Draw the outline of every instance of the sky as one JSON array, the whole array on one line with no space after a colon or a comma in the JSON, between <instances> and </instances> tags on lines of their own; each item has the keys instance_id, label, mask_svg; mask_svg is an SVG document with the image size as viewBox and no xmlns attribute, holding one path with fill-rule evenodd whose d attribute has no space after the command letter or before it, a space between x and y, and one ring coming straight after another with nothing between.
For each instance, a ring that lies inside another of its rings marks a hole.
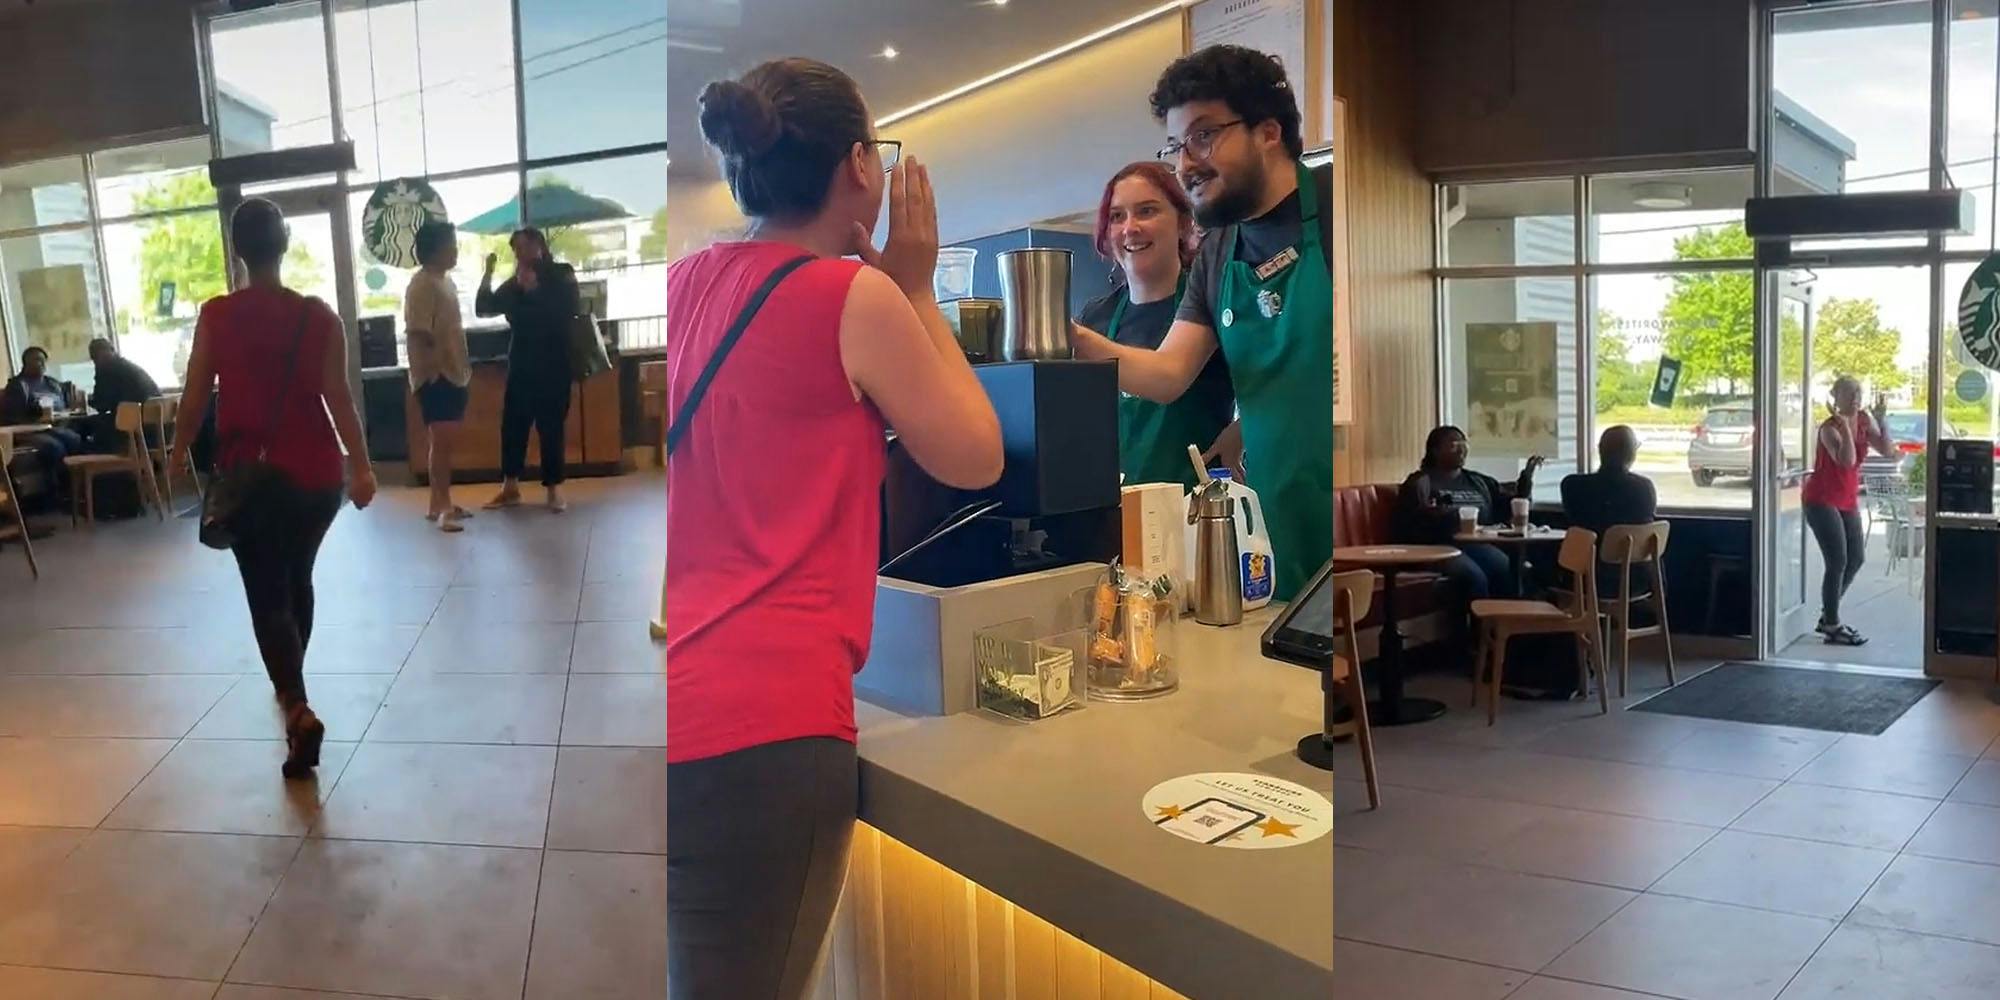
<instances>
[{"instance_id":1,"label":"sky","mask_svg":"<svg viewBox=\"0 0 2000 1000\"><path fill-rule=\"evenodd\" d=\"M1778 90L1852 140L1857 154L1847 167L1848 191L1893 190L1925 187L1929 127L1930 27L1925 23L1855 30L1779 34L1774 47L1773 79ZM1974 236L1953 239L1952 248L1988 248L1992 243L1995 43L2000 21L1989 18L1952 22L1947 156L1955 184L1972 190L1980 222ZM1898 365L1915 368L1926 363L1929 281L1922 268L1820 269L1813 282L1816 299L1866 297L1879 302L1885 324L1905 334ZM1598 280L1599 305L1630 321L1656 318L1672 284L1661 278L1623 276ZM1720 220L1731 216L1688 212L1604 216L1603 230L1654 228ZM1620 259L1671 259L1673 239L1690 229L1629 235ZM1970 266L1947 268L1947 291L1953 299ZM1657 356L1658 346L1636 342L1634 356Z\"/></svg>"}]
</instances>

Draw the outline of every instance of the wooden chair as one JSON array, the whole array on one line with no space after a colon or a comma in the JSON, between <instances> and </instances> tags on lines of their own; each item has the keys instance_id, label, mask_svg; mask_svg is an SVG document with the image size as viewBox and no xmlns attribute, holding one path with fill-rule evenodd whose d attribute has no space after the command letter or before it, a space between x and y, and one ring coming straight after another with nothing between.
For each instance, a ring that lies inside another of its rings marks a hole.
<instances>
[{"instance_id":1,"label":"wooden chair","mask_svg":"<svg viewBox=\"0 0 2000 1000\"><path fill-rule=\"evenodd\" d=\"M1488 725L1495 724L1508 642L1513 636L1566 633L1574 636L1587 671L1596 673L1601 712L1608 714L1608 688L1601 637L1598 630L1597 564L1596 533L1580 528L1569 528L1558 552L1557 564L1571 574L1574 588L1569 609L1538 600L1487 599L1474 601L1470 608L1479 630L1471 704L1476 707L1482 673L1488 685Z\"/></svg>"},{"instance_id":2,"label":"wooden chair","mask_svg":"<svg viewBox=\"0 0 2000 1000\"><path fill-rule=\"evenodd\" d=\"M9 467L13 458L14 448L11 434L0 434L0 507L4 507L13 517L13 525L0 525L0 539L18 538L25 553L33 577L39 579L39 569L25 517L21 509Z\"/></svg>"},{"instance_id":3,"label":"wooden chair","mask_svg":"<svg viewBox=\"0 0 2000 1000\"><path fill-rule=\"evenodd\" d=\"M1604 609L1611 631L1610 640L1620 652L1619 698L1627 696L1630 668L1630 644L1633 639L1660 636L1664 640L1667 675L1670 687L1677 683L1664 592L1664 552L1668 543L1670 523L1656 520L1652 524L1611 526L1603 535L1600 554L1601 561L1617 566L1618 580L1617 597ZM1633 570L1635 566L1650 566L1651 586L1643 593L1633 593ZM1654 624L1641 628L1632 628L1632 613L1636 605L1650 609Z\"/></svg>"},{"instance_id":4,"label":"wooden chair","mask_svg":"<svg viewBox=\"0 0 2000 1000\"><path fill-rule=\"evenodd\" d=\"M142 425L152 430L154 436L145 442L146 453L151 463L156 481L165 496L167 507L179 512L173 482L174 470L171 461L173 433L178 414L179 396L159 396L142 403Z\"/></svg>"},{"instance_id":5,"label":"wooden chair","mask_svg":"<svg viewBox=\"0 0 2000 1000\"><path fill-rule=\"evenodd\" d=\"M655 437L655 450L656 466L665 467L665 424L668 392L667 385L668 367L666 361L649 361L639 365L639 378L642 412Z\"/></svg>"},{"instance_id":6,"label":"wooden chair","mask_svg":"<svg viewBox=\"0 0 2000 1000\"><path fill-rule=\"evenodd\" d=\"M1368 569L1334 574L1330 581L1334 589L1334 628L1346 639L1346 655L1335 654L1332 664L1332 675L1326 698L1332 699L1337 691L1349 708L1354 721L1355 737L1361 756L1370 809L1380 808L1380 795L1371 729L1368 721L1365 689L1360 670L1361 662L1358 625L1370 609L1375 578Z\"/></svg>"},{"instance_id":7,"label":"wooden chair","mask_svg":"<svg viewBox=\"0 0 2000 1000\"><path fill-rule=\"evenodd\" d=\"M129 474L136 478L143 507L149 495L157 517L164 521L164 507L153 472L153 465L144 440L142 404L135 402L120 403L115 413L115 429L124 437L121 453L73 455L64 459L71 481L73 527L80 513L93 528L95 521L94 497L96 480L100 475Z\"/></svg>"}]
</instances>

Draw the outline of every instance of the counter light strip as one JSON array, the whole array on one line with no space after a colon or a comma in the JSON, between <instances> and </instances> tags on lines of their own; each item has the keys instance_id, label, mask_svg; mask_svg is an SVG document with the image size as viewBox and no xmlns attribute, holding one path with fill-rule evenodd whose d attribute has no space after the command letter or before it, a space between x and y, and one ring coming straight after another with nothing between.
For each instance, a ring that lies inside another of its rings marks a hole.
<instances>
[{"instance_id":1,"label":"counter light strip","mask_svg":"<svg viewBox=\"0 0 2000 1000\"><path fill-rule=\"evenodd\" d=\"M878 130L1036 67L1166 14L1191 5L1197 0L1170 0L1159 6L1087 35L1019 63L878 119L875 124Z\"/></svg>"}]
</instances>

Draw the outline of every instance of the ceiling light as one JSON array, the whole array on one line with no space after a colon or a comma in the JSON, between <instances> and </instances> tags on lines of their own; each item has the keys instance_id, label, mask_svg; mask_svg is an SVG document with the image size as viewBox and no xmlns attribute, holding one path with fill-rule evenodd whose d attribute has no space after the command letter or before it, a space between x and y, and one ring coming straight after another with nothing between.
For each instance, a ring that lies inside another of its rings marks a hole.
<instances>
[{"instance_id":1,"label":"ceiling light","mask_svg":"<svg viewBox=\"0 0 2000 1000\"><path fill-rule=\"evenodd\" d=\"M880 118L875 123L878 128L887 126L1026 71L1104 39L1190 5L1197 0L1171 0L1165 3L1016 64Z\"/></svg>"},{"instance_id":2,"label":"ceiling light","mask_svg":"<svg viewBox=\"0 0 2000 1000\"><path fill-rule=\"evenodd\" d=\"M1692 189L1686 185L1657 182L1640 182L1632 186L1633 202L1638 207L1659 210L1689 209L1692 203Z\"/></svg>"},{"instance_id":3,"label":"ceiling light","mask_svg":"<svg viewBox=\"0 0 2000 1000\"><path fill-rule=\"evenodd\" d=\"M899 56L899 51L892 45L890 46L885 46L879 56L884 59L893 60Z\"/></svg>"}]
</instances>

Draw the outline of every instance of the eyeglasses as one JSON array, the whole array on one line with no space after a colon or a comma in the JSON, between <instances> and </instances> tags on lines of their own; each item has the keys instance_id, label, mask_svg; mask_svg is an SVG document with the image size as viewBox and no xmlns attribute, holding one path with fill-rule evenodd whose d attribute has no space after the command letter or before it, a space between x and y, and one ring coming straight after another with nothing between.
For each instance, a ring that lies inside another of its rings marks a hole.
<instances>
[{"instance_id":1,"label":"eyeglasses","mask_svg":"<svg viewBox=\"0 0 2000 1000\"><path fill-rule=\"evenodd\" d=\"M1157 157L1171 165L1179 161L1184 150L1196 160L1206 160L1212 152L1217 137L1229 127L1245 124L1242 118L1196 130L1182 139L1174 139L1157 152Z\"/></svg>"},{"instance_id":2,"label":"eyeglasses","mask_svg":"<svg viewBox=\"0 0 2000 1000\"><path fill-rule=\"evenodd\" d=\"M875 147L881 158L885 172L892 172L900 161L902 150L902 143L897 140L875 140L870 143Z\"/></svg>"}]
</instances>

